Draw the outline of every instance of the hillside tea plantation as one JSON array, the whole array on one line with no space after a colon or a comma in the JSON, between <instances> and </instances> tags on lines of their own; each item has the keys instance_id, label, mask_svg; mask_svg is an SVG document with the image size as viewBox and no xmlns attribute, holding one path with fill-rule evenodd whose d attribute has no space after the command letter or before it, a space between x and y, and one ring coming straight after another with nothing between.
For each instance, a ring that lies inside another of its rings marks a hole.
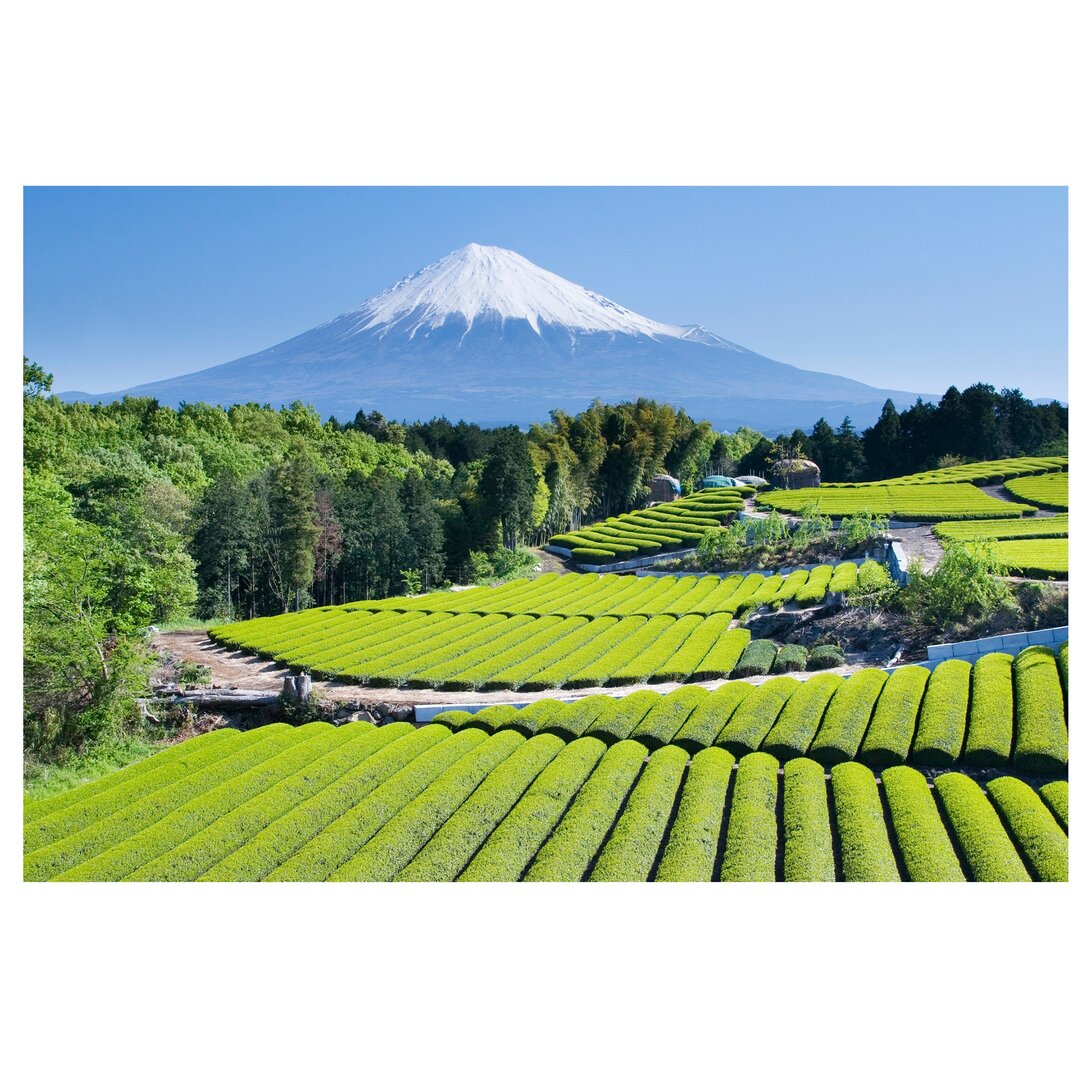
<instances>
[{"instance_id":1,"label":"hillside tea plantation","mask_svg":"<svg viewBox=\"0 0 1080 1080\"><path fill-rule=\"evenodd\" d=\"M610 518L587 528L551 536L548 545L550 550L569 554L575 561L585 564L616 562L694 547L705 534L732 521L744 507L744 496L753 492L751 488L706 489L681 499Z\"/></svg>"},{"instance_id":2,"label":"hillside tea plantation","mask_svg":"<svg viewBox=\"0 0 1080 1080\"><path fill-rule=\"evenodd\" d=\"M290 726L275 724L242 734L227 729L198 737L114 775L26 807L24 875L31 881L834 881L1059 881L1067 879L1067 782L998 777L983 785L963 773L947 771L931 779L903 764L876 773L852 760L826 767L811 757L780 758L765 750L750 750L737 760L725 746L666 743L656 748L635 738L550 731L454 729L438 722L417 729L406 723ZM644 721L661 705L634 708ZM678 709L669 708L655 726L662 727Z\"/></svg>"},{"instance_id":3,"label":"hillside tea plantation","mask_svg":"<svg viewBox=\"0 0 1080 1080\"><path fill-rule=\"evenodd\" d=\"M1044 517L956 522L936 524L932 532L942 541L987 539L1018 539L1059 538L1068 536L1068 513Z\"/></svg>"},{"instance_id":4,"label":"hillside tea plantation","mask_svg":"<svg viewBox=\"0 0 1080 1080\"><path fill-rule=\"evenodd\" d=\"M1037 507L1023 503L1004 502L987 494L971 483L902 483L890 481L881 483L841 485L768 492L757 497L757 506L795 514L814 504L825 514L837 519L864 511L887 516L896 520L935 522L981 518L996 519L1034 515Z\"/></svg>"},{"instance_id":5,"label":"hillside tea plantation","mask_svg":"<svg viewBox=\"0 0 1080 1080\"><path fill-rule=\"evenodd\" d=\"M448 690L531 690L714 679L728 676L737 666L750 639L749 632L730 623L762 607L813 606L853 588L859 577L854 563L780 575L752 574L727 576L629 577L545 574L530 582L314 609L211 628L209 636L223 645L250 650L321 678L331 677L373 686L433 687Z\"/></svg>"},{"instance_id":6,"label":"hillside tea plantation","mask_svg":"<svg viewBox=\"0 0 1080 1080\"><path fill-rule=\"evenodd\" d=\"M822 483L822 488L859 487L908 484L954 483L965 482L982 486L1001 483L1019 477L1060 472L1068 468L1068 458L1063 456L1019 457L951 466L886 480L851 483Z\"/></svg>"},{"instance_id":7,"label":"hillside tea plantation","mask_svg":"<svg viewBox=\"0 0 1080 1080\"><path fill-rule=\"evenodd\" d=\"M1009 481L1004 487L1017 498L1048 510L1068 510L1068 473L1060 472L1055 474L1025 477Z\"/></svg>"}]
</instances>

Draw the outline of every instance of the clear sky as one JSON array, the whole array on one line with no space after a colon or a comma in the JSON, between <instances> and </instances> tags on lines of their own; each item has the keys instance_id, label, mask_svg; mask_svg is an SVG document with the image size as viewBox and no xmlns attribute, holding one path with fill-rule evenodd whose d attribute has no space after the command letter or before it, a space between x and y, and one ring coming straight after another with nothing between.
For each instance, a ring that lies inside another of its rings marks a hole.
<instances>
[{"instance_id":1,"label":"clear sky","mask_svg":"<svg viewBox=\"0 0 1080 1080\"><path fill-rule=\"evenodd\" d=\"M27 188L25 195L25 354L55 374L54 390L108 391L204 368L269 347L346 311L418 268L471 241L514 249L539 265L663 323L699 324L761 354L806 368L846 375L871 384L931 394L983 380L1000 388L1018 386L1030 397L1067 397L1067 200L1065 188L232 188Z\"/></svg>"}]
</instances>

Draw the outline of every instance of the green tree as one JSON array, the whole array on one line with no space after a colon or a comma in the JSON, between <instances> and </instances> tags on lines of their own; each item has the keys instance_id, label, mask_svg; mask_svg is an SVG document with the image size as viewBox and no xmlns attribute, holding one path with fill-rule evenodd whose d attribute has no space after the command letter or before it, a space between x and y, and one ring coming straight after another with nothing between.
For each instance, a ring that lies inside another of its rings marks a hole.
<instances>
[{"instance_id":1,"label":"green tree","mask_svg":"<svg viewBox=\"0 0 1080 1080\"><path fill-rule=\"evenodd\" d=\"M28 358L24 356L23 360L24 370L24 377L23 386L25 395L36 398L51 391L53 380L52 374L46 373L40 365L30 362Z\"/></svg>"},{"instance_id":2,"label":"green tree","mask_svg":"<svg viewBox=\"0 0 1080 1080\"><path fill-rule=\"evenodd\" d=\"M537 480L525 435L517 428L502 428L495 433L489 453L484 462L479 481L479 491L492 518L499 522L503 545L514 551L530 526Z\"/></svg>"}]
</instances>

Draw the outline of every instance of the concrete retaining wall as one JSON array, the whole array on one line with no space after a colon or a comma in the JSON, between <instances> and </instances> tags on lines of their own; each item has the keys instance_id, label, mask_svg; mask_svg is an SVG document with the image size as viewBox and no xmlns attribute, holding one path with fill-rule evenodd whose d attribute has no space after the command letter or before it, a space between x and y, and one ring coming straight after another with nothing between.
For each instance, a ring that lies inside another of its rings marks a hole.
<instances>
[{"instance_id":1,"label":"concrete retaining wall","mask_svg":"<svg viewBox=\"0 0 1080 1080\"><path fill-rule=\"evenodd\" d=\"M1068 640L1068 626L1056 628L1003 635L968 641L929 646L927 650L930 661L958 658L972 660L989 652L1003 652L1015 655L1031 645L1044 645L1054 647Z\"/></svg>"}]
</instances>

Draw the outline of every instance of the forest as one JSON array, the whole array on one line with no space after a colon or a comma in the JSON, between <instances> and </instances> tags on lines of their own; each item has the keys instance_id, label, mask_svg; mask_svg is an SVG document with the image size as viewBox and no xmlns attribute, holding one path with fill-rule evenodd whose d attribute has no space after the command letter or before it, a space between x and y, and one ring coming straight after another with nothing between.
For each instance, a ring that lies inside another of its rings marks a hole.
<instances>
[{"instance_id":1,"label":"forest","mask_svg":"<svg viewBox=\"0 0 1080 1080\"><path fill-rule=\"evenodd\" d=\"M51 376L24 358L24 715L27 750L40 755L83 745L128 723L149 671L148 628L187 618L225 621L513 576L535 563L527 550L553 534L644 505L648 478L660 471L678 476L687 490L710 471L768 473L772 461L796 449L819 462L827 481L895 475L949 458L1064 452L1068 411L1061 405L1035 406L1016 391L950 390L938 406L919 404L900 414L888 402L877 425L859 436L847 421L835 431L822 419L811 431L773 440L747 428L721 434L670 405L648 400L591 406L577 416L554 410L549 421L525 431L437 419L406 425L361 412L348 422L322 418L300 401L280 410L257 404L161 406L154 400L129 398L111 405L65 404L51 393Z\"/></svg>"}]
</instances>

